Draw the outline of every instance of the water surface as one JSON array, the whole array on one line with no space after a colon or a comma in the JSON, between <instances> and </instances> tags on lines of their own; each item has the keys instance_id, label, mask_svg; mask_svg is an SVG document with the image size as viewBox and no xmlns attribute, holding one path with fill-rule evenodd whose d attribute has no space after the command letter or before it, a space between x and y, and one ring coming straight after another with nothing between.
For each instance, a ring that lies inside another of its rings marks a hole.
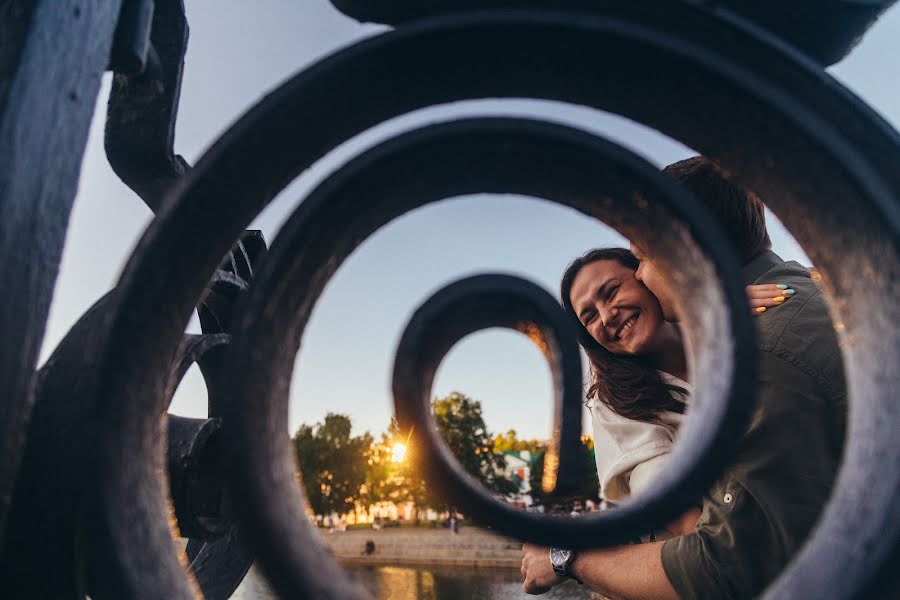
<instances>
[{"instance_id":1,"label":"water surface","mask_svg":"<svg viewBox=\"0 0 900 600\"><path fill-rule=\"evenodd\" d=\"M523 593L521 575L516 569L481 569L462 567L366 566L345 566L345 571L366 587L377 600L457 600L532 599L536 597ZM275 596L267 587L261 573L254 566L233 597L234 600L274 600ZM583 587L571 581L554 588L539 598L550 600L588 600L591 594Z\"/></svg>"}]
</instances>

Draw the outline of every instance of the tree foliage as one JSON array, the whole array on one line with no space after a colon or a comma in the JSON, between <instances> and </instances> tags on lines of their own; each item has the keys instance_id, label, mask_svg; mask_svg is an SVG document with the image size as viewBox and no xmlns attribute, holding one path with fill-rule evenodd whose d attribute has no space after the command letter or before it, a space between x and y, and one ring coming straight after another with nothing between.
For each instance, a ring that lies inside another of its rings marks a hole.
<instances>
[{"instance_id":1,"label":"tree foliage","mask_svg":"<svg viewBox=\"0 0 900 600\"><path fill-rule=\"evenodd\" d=\"M302 425L293 440L302 482L311 508L317 514L343 513L352 510L356 504L365 500L368 456L371 450L373 440L369 432L355 437L351 436L352 425L349 416L329 412L323 422L314 426Z\"/></svg>"},{"instance_id":2,"label":"tree foliage","mask_svg":"<svg viewBox=\"0 0 900 600\"><path fill-rule=\"evenodd\" d=\"M530 482L532 500L535 504L544 505L559 504L569 510L576 500L583 503L587 500L599 501L599 481L595 464L593 439L589 436L582 436L582 446L581 461L583 474L581 478L583 484L576 492L564 496L550 495L543 492L541 485L544 468L544 460L546 449L534 455L530 470Z\"/></svg>"},{"instance_id":3,"label":"tree foliage","mask_svg":"<svg viewBox=\"0 0 900 600\"><path fill-rule=\"evenodd\" d=\"M546 449L546 443L538 440L522 440L518 439L516 431L510 428L505 434L498 434L493 437L493 448L495 453L512 452L520 452L527 451L533 454L541 452Z\"/></svg>"},{"instance_id":4,"label":"tree foliage","mask_svg":"<svg viewBox=\"0 0 900 600\"><path fill-rule=\"evenodd\" d=\"M491 490L504 495L514 492L517 486L503 476L506 463L503 453L495 451L493 440L486 427L483 417L480 403L456 391L443 398L436 399L433 404L434 415L438 430L445 442L464 470L475 477Z\"/></svg>"},{"instance_id":5,"label":"tree foliage","mask_svg":"<svg viewBox=\"0 0 900 600\"><path fill-rule=\"evenodd\" d=\"M411 446L410 436L401 430L396 420L392 418L386 434L382 434L380 441L374 443L367 461L367 499L370 503L385 502L401 503L410 502L416 507L433 506L433 500L429 493L427 484L415 468L413 458L415 448ZM394 446L399 443L406 447L406 454L403 460L395 462Z\"/></svg>"},{"instance_id":6,"label":"tree foliage","mask_svg":"<svg viewBox=\"0 0 900 600\"><path fill-rule=\"evenodd\" d=\"M301 478L310 507L316 514L345 513L360 505L369 505L384 501L399 504L411 501L417 509L427 507L443 510L453 508L429 486L417 467L416 454L419 450L411 433L402 430L393 418L387 430L376 442L369 433L352 437L350 417L330 412L322 423L301 426L293 438ZM506 463L503 451L538 450L538 443L533 441L519 441L512 429L504 435L493 437L488 431L483 418L480 402L455 392L443 398L434 399L433 407L435 422L443 439L463 468L495 493L507 495L518 490L517 484L504 476ZM407 446L405 458L397 462L394 449L397 442Z\"/></svg>"}]
</instances>

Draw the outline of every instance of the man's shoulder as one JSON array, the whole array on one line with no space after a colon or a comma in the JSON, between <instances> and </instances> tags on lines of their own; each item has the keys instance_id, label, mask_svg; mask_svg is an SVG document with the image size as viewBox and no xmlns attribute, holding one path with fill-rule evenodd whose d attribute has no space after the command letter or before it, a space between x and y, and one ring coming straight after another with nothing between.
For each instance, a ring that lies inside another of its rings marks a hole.
<instances>
[{"instance_id":1,"label":"man's shoulder","mask_svg":"<svg viewBox=\"0 0 900 600\"><path fill-rule=\"evenodd\" d=\"M834 336L834 328L824 296L812 278L810 271L798 263L792 261L778 264L757 278L753 283L784 283L797 292L790 299L754 319L760 339L760 348L764 351L770 351L791 341L796 334L806 338L822 338L829 343ZM790 334L789 339L785 339L785 334Z\"/></svg>"},{"instance_id":2,"label":"man's shoulder","mask_svg":"<svg viewBox=\"0 0 900 600\"><path fill-rule=\"evenodd\" d=\"M830 314L825 296L814 280L809 270L798 263L791 261L778 263L761 275L754 283L784 283L796 291L794 296L780 305L754 318L759 338L759 347L761 351L775 356L806 372L835 393L843 387L843 368L835 325Z\"/></svg>"}]
</instances>

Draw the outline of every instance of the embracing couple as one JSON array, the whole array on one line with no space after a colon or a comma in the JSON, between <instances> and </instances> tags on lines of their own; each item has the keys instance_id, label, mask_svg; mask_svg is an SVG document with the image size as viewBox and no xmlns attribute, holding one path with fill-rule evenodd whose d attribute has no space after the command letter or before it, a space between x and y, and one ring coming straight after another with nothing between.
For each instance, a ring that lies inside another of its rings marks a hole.
<instances>
[{"instance_id":1,"label":"embracing couple","mask_svg":"<svg viewBox=\"0 0 900 600\"><path fill-rule=\"evenodd\" d=\"M760 357L758 405L736 459L693 509L642 544L581 551L525 545L522 566L525 592L540 594L571 577L611 599L746 598L757 596L784 568L810 532L826 502L840 462L846 419L846 395L842 364L835 331L824 300L807 269L795 262L785 262L773 253L766 229L763 203L753 194L737 185L711 161L698 156L669 166L664 170L708 207L737 246L757 329ZM562 305L578 325L580 341L591 363L591 380L587 395L592 420L597 466L603 501L614 505L647 488L664 467L685 412L690 406L692 389L673 300L652 256L633 243L631 249L615 248L593 250L573 262L561 278Z\"/></svg>"}]
</instances>

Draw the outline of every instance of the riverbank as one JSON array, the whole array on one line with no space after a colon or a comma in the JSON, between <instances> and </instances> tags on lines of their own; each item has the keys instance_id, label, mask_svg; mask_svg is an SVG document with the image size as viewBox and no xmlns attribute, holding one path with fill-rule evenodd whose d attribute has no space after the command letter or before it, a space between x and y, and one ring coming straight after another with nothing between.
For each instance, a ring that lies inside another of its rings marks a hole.
<instances>
[{"instance_id":1,"label":"riverbank","mask_svg":"<svg viewBox=\"0 0 900 600\"><path fill-rule=\"evenodd\" d=\"M446 529L392 528L377 530L354 530L342 532L324 533L321 537L327 543L334 555L340 562L351 565L385 565L458 566L482 568L501 568L520 569L522 557L521 543L486 530L473 527L463 527L456 536ZM372 552L366 553L367 541L373 543Z\"/></svg>"},{"instance_id":2,"label":"riverbank","mask_svg":"<svg viewBox=\"0 0 900 600\"><path fill-rule=\"evenodd\" d=\"M462 567L368 565L344 563L345 574L367 589L373 600L454 600L469 599L527 600L535 597L524 593L520 574L517 570ZM230 600L277 600L258 569L254 566ZM593 598L588 590L572 582L568 582L541 596L541 600L589 600Z\"/></svg>"}]
</instances>

